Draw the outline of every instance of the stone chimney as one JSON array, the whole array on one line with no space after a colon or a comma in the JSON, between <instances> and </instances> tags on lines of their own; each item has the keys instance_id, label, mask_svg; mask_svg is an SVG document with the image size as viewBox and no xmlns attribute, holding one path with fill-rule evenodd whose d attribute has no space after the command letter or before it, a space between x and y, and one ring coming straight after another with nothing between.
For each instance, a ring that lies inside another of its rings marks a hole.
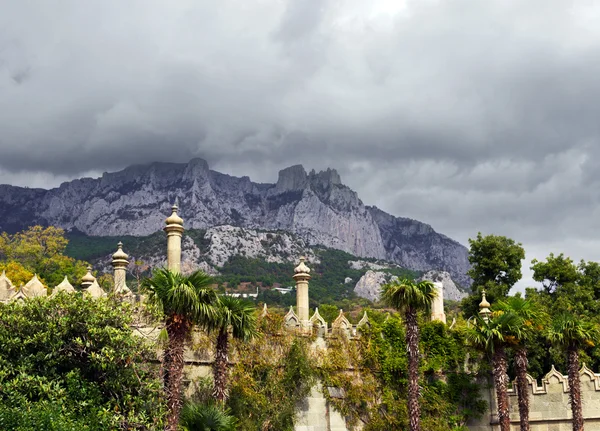
<instances>
[{"instance_id":1,"label":"stone chimney","mask_svg":"<svg viewBox=\"0 0 600 431\"><path fill-rule=\"evenodd\" d=\"M308 282L311 278L310 274L310 270L305 264L305 257L300 257L300 263L294 270L295 273L293 277L296 282L296 287L297 303L296 310L298 318L302 327L310 327L309 314L309 305Z\"/></svg>"},{"instance_id":2,"label":"stone chimney","mask_svg":"<svg viewBox=\"0 0 600 431\"><path fill-rule=\"evenodd\" d=\"M177 215L178 205L172 205L172 213L166 220L166 225L164 229L167 234L167 269L179 273L181 268L181 240L184 229L183 224L183 219Z\"/></svg>"},{"instance_id":3,"label":"stone chimney","mask_svg":"<svg viewBox=\"0 0 600 431\"><path fill-rule=\"evenodd\" d=\"M129 256L122 250L123 246L122 242L118 242L118 249L112 256L112 261L111 263L114 269L114 293L124 294L130 291L126 285L126 269L129 263L128 258Z\"/></svg>"},{"instance_id":4,"label":"stone chimney","mask_svg":"<svg viewBox=\"0 0 600 431\"><path fill-rule=\"evenodd\" d=\"M436 291L436 296L432 303L431 316L431 321L437 320L446 323L446 316L444 310L444 291L442 282L433 282L434 288L435 293Z\"/></svg>"},{"instance_id":5,"label":"stone chimney","mask_svg":"<svg viewBox=\"0 0 600 431\"><path fill-rule=\"evenodd\" d=\"M485 290L482 290L482 300L479 305L480 310L479 313L480 317L486 322L488 322L491 314L491 310L488 308L492 305L487 301L486 297Z\"/></svg>"},{"instance_id":6,"label":"stone chimney","mask_svg":"<svg viewBox=\"0 0 600 431\"><path fill-rule=\"evenodd\" d=\"M82 277L81 281L81 285L83 289L86 289L90 287L96 280L96 278L91 274L92 268L93 267L89 266L87 268L88 272Z\"/></svg>"}]
</instances>

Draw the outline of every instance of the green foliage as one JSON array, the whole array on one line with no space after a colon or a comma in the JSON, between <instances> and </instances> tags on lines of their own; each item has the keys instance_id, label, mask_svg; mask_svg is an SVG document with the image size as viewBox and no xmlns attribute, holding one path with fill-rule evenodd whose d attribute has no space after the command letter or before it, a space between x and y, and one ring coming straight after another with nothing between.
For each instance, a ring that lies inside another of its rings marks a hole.
<instances>
[{"instance_id":1,"label":"green foliage","mask_svg":"<svg viewBox=\"0 0 600 431\"><path fill-rule=\"evenodd\" d=\"M0 305L0 400L0 429L41 430L54 430L161 429L164 413L156 367L151 360L155 356L147 344L131 333L131 310L127 304L118 304L102 299L93 300L74 295L60 294L53 298L40 298ZM13 423L19 423L19 427L13 428Z\"/></svg>"},{"instance_id":2,"label":"green foliage","mask_svg":"<svg viewBox=\"0 0 600 431\"><path fill-rule=\"evenodd\" d=\"M17 431L89 431L101 429L94 418L86 417L79 417L72 411L56 403L42 401L31 403L25 408L22 406L8 406L4 404L0 405L0 429L6 430Z\"/></svg>"},{"instance_id":3,"label":"green foliage","mask_svg":"<svg viewBox=\"0 0 600 431\"><path fill-rule=\"evenodd\" d=\"M348 262L356 259L354 255L338 250L318 247L313 249L320 262L311 266L310 297L310 306L314 308L324 303L334 304L338 308L348 309L350 303L361 303L366 305L368 301L357 297L353 291L356 281L365 274L366 269L358 270L349 268ZM267 262L263 259L251 258L238 255L231 257L220 270L221 275L215 278L218 283L226 283L230 286L236 286L243 282L256 283L261 283L265 286L271 286L276 283L285 286L294 286L294 281L292 277L294 265L290 263L281 263ZM287 306L295 304L295 298L291 295L283 295L274 292L264 291L260 293L259 300L266 303ZM393 268L383 271L402 278L415 279L420 273L401 268ZM346 284L345 278L351 278L353 282Z\"/></svg>"},{"instance_id":4,"label":"green foliage","mask_svg":"<svg viewBox=\"0 0 600 431\"><path fill-rule=\"evenodd\" d=\"M353 427L363 424L365 430L376 431L408 428L408 413L406 404L408 369L404 324L396 317L391 317L380 325L376 323L370 328L366 328L359 340L348 340L341 336L328 339L328 349L323 352L320 374L324 386L343 389L344 398L332 397L327 390L325 395L337 410L341 412ZM462 370L467 352L463 330L450 330L440 322L421 322L421 335L420 350L422 354L421 369L424 375L420 384L422 388L423 429L446 431L462 429L469 418L480 417L486 408L486 402L480 399L479 389L473 377ZM361 370L360 373L350 373L349 369Z\"/></svg>"},{"instance_id":5,"label":"green foliage","mask_svg":"<svg viewBox=\"0 0 600 431\"><path fill-rule=\"evenodd\" d=\"M51 287L58 285L66 275L75 285L86 272L87 263L75 259L64 254L68 243L63 230L55 227L32 226L26 230L12 235L4 233L0 234L0 263L7 271L7 275L15 277L13 281L17 286L29 280L23 280L26 274L33 273L37 274L42 282Z\"/></svg>"},{"instance_id":6,"label":"green foliage","mask_svg":"<svg viewBox=\"0 0 600 431\"><path fill-rule=\"evenodd\" d=\"M548 327L547 336L550 342L555 344L565 349L578 349L586 346L591 347L595 346L595 342L600 336L600 332L596 323L580 317L575 316L567 312L563 312L553 317L552 324Z\"/></svg>"},{"instance_id":7,"label":"green foliage","mask_svg":"<svg viewBox=\"0 0 600 431\"><path fill-rule=\"evenodd\" d=\"M473 294L463 300L462 305L464 316L468 318L477 314L482 290L486 291L487 299L492 303L508 295L510 289L522 278L521 267L521 262L525 257L525 252L521 244L507 237L492 235L483 236L480 232L475 239L469 239L470 248L469 253L469 261L473 267L467 273L473 280L472 290Z\"/></svg>"},{"instance_id":8,"label":"green foliage","mask_svg":"<svg viewBox=\"0 0 600 431\"><path fill-rule=\"evenodd\" d=\"M180 316L194 324L198 324L205 327L215 326L216 320L216 310L213 306L218 301L215 291L209 287L214 283L212 277L199 270L186 276L161 268L154 270L152 278L146 279L142 282L142 287L148 295L149 302L159 307L165 317Z\"/></svg>"},{"instance_id":9,"label":"green foliage","mask_svg":"<svg viewBox=\"0 0 600 431\"><path fill-rule=\"evenodd\" d=\"M229 414L229 411L224 411L215 405L210 404L190 403L185 403L181 413L181 424L183 431L236 431L237 420Z\"/></svg>"},{"instance_id":10,"label":"green foliage","mask_svg":"<svg viewBox=\"0 0 600 431\"><path fill-rule=\"evenodd\" d=\"M164 232L158 231L150 235L144 236L90 236L78 231L72 231L67 234L68 243L65 254L71 257L88 261L107 256L115 252L117 243L121 240L124 244L124 249L128 254L136 257L153 255L162 250L166 247L166 238ZM205 252L210 241L204 238L206 231L201 229L185 229L183 236L191 238L201 251Z\"/></svg>"},{"instance_id":11,"label":"green foliage","mask_svg":"<svg viewBox=\"0 0 600 431\"><path fill-rule=\"evenodd\" d=\"M294 265L290 263L282 263L268 262L262 259L250 258L239 255L234 255L228 260L220 270L221 275L215 278L217 282L237 285L241 282L252 282L250 283L262 282L271 285L275 282L285 286L294 284L292 277Z\"/></svg>"},{"instance_id":12,"label":"green foliage","mask_svg":"<svg viewBox=\"0 0 600 431\"><path fill-rule=\"evenodd\" d=\"M238 360L232 370L230 395L228 401L228 406L233 414L239 421L237 430L250 431L258 430L271 431L292 431L298 403L308 395L314 382L314 371L309 360L307 341L282 329L282 316L270 314L259 319L258 324L263 335L249 342L235 342Z\"/></svg>"},{"instance_id":13,"label":"green foliage","mask_svg":"<svg viewBox=\"0 0 600 431\"><path fill-rule=\"evenodd\" d=\"M405 279L392 282L382 286L382 299L384 303L404 313L410 310L421 310L429 312L432 304L436 296L436 292L433 283L427 280L418 283Z\"/></svg>"},{"instance_id":14,"label":"green foliage","mask_svg":"<svg viewBox=\"0 0 600 431\"><path fill-rule=\"evenodd\" d=\"M577 267L569 257L565 257L562 253L555 257L553 253L550 254L545 262L539 261L535 259L532 262L533 277L535 281L541 282L545 292L549 294L555 293L557 288L577 282L579 275L577 271Z\"/></svg>"},{"instance_id":15,"label":"green foliage","mask_svg":"<svg viewBox=\"0 0 600 431\"><path fill-rule=\"evenodd\" d=\"M233 337L241 340L246 341L258 335L256 328L256 308L253 304L243 300L229 296L218 297L217 308L216 325L218 330L222 331L226 331L230 330Z\"/></svg>"}]
</instances>

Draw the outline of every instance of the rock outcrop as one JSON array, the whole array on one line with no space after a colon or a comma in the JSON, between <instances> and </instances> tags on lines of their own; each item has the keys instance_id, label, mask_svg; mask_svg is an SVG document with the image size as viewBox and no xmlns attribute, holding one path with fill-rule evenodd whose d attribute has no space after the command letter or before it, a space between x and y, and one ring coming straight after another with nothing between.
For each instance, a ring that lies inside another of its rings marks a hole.
<instances>
[{"instance_id":1,"label":"rock outcrop","mask_svg":"<svg viewBox=\"0 0 600 431\"><path fill-rule=\"evenodd\" d=\"M375 207L369 207L369 212L379 227L386 252L387 260L395 262L404 267L420 271L436 270L447 271L463 286L470 287L472 281L466 274L470 267L468 260L468 250L461 244L445 236L434 231L430 225L411 219L392 216Z\"/></svg>"},{"instance_id":2,"label":"rock outcrop","mask_svg":"<svg viewBox=\"0 0 600 431\"><path fill-rule=\"evenodd\" d=\"M355 286L354 291L358 296L368 299L372 301L376 301L379 299L381 291L381 286L397 278L387 273L379 271L368 270L360 279Z\"/></svg>"},{"instance_id":3,"label":"rock outcrop","mask_svg":"<svg viewBox=\"0 0 600 431\"><path fill-rule=\"evenodd\" d=\"M443 285L444 299L457 301L461 300L468 295L465 291L460 290L456 285L452 279L450 274L445 271L437 271L433 270L425 273L419 280L428 280L434 282L441 282Z\"/></svg>"},{"instance_id":4,"label":"rock outcrop","mask_svg":"<svg viewBox=\"0 0 600 431\"><path fill-rule=\"evenodd\" d=\"M342 184L339 174L334 170L307 173L300 164L280 171L277 184L254 183L247 177L238 178L210 170L205 160L195 159L186 164L162 163L129 167L119 172L105 173L98 179L85 178L65 183L51 191L0 185L0 231L14 232L34 224L53 225L68 229L76 229L89 235L148 235L162 228L165 215L169 213L171 204L177 199L187 228L208 229L225 225L249 229L282 230L297 235L310 245L318 244L348 252L359 257L391 260L407 268L424 271L434 269L447 271L464 286L471 285L466 273L468 265L466 248L433 230L430 226L414 220L394 217L374 207L366 207L354 191Z\"/></svg>"}]
</instances>

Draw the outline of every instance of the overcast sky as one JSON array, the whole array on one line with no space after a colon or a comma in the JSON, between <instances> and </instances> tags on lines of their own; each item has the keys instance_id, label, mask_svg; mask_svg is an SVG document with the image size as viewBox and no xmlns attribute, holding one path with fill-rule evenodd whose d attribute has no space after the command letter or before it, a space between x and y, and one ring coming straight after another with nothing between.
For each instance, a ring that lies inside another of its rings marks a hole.
<instances>
[{"instance_id":1,"label":"overcast sky","mask_svg":"<svg viewBox=\"0 0 600 431\"><path fill-rule=\"evenodd\" d=\"M510 236L526 245L527 261L562 251L576 259L600 260L600 223L600 2L593 0L175 0L28 1L0 0L0 183L48 187L81 175L94 176L137 163L205 158L215 170L264 182L276 182L277 170L300 162L308 169L337 168L344 183L358 191L362 200L397 215L415 218L464 243L479 231Z\"/></svg>"}]
</instances>

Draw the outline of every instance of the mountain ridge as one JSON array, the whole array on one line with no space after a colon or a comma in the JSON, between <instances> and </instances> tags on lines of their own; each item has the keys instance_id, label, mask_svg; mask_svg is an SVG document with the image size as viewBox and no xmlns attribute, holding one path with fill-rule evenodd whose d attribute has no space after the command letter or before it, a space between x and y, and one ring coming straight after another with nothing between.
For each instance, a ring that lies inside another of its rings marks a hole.
<instances>
[{"instance_id":1,"label":"mountain ridge","mask_svg":"<svg viewBox=\"0 0 600 431\"><path fill-rule=\"evenodd\" d=\"M435 231L430 225L411 219L393 216L373 206L365 206L356 192L344 185L336 169L307 173L302 165L295 165L281 170L276 183L254 183L247 176L237 177L211 170L205 160L197 158L185 163L154 162L146 165L133 165L117 172L105 173L99 178L84 178L66 182L53 189L31 189L6 185L0 185L0 230L15 232L33 224L54 225L68 230L76 229L89 235L104 236L126 235L143 236L160 230L173 202L178 199L181 214L189 228L203 229L223 225L272 230L277 229L289 231L301 236L309 244L319 244L348 252L356 256L390 260L408 268L423 271L432 269L448 271L461 285L470 286L470 279L465 275L469 267L467 249L457 242Z\"/></svg>"}]
</instances>

